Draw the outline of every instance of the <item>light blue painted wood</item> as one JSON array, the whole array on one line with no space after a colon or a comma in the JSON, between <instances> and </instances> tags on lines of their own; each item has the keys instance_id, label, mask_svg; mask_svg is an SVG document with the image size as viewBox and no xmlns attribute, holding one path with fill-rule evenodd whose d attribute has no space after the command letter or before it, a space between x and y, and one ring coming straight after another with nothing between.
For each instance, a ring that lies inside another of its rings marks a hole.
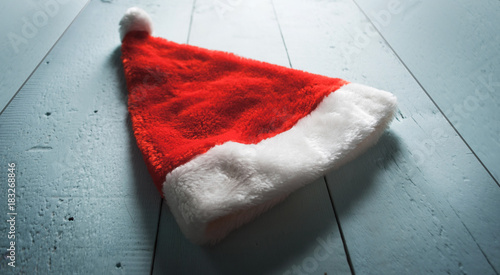
<instances>
[{"instance_id":1,"label":"light blue painted wood","mask_svg":"<svg viewBox=\"0 0 500 275\"><path fill-rule=\"evenodd\" d=\"M189 243L181 233L172 215L164 203L156 248L154 274L293 274L297 272L320 274L351 274L324 179L321 179L294 194L284 202L250 223L235 231L215 247L201 247ZM266 0L236 2L224 11L218 2L197 0L193 18L189 41L193 45L232 52L244 56L286 66L289 64L271 2ZM158 28L162 28L160 22L156 22Z\"/></svg>"},{"instance_id":2,"label":"light blue painted wood","mask_svg":"<svg viewBox=\"0 0 500 275\"><path fill-rule=\"evenodd\" d=\"M373 32L362 41L363 37L357 35L370 31L370 24L352 1L276 1L275 5L292 65L297 68L346 79L393 92L399 99L399 112L389 132L383 137L377 146L347 166L327 175L328 182L355 272L359 274L415 274L442 273L495 274L500 258L499 242L500 238L498 212L500 208L500 189L468 149L381 37ZM364 44L362 51L355 50L359 42Z\"/></svg>"},{"instance_id":3,"label":"light blue painted wood","mask_svg":"<svg viewBox=\"0 0 500 275\"><path fill-rule=\"evenodd\" d=\"M500 56L498 52L500 45L500 2L495 0L465 1L440 0L438 1L356 0L363 10L394 49L405 64L463 137L498 182L500 178L500 110Z\"/></svg>"},{"instance_id":4,"label":"light blue painted wood","mask_svg":"<svg viewBox=\"0 0 500 275\"><path fill-rule=\"evenodd\" d=\"M89 0L76 0L72 1L64 0L48 0L44 1L24 0L16 1L0 1L0 73L0 112L2 111L24 82L34 70L73 20Z\"/></svg>"},{"instance_id":5,"label":"light blue painted wood","mask_svg":"<svg viewBox=\"0 0 500 275\"><path fill-rule=\"evenodd\" d=\"M121 64L119 46L118 23L125 10L136 3L129 1L114 2L92 1L74 22L0 117L0 193L2 197L0 205L2 220L6 217L7 207L6 164L13 161L17 166L17 177L16 269L10 269L4 256L0 259L1 274L150 274L160 207L160 197L154 186L133 138L127 112L125 83ZM7 224L3 221L0 225L0 246L3 256L8 247ZM171 21L180 27L183 22Z\"/></svg>"},{"instance_id":6,"label":"light blue painted wood","mask_svg":"<svg viewBox=\"0 0 500 275\"><path fill-rule=\"evenodd\" d=\"M0 273L81 274L133 274L150 273L159 207L159 198L135 144L127 117L125 89L118 48L117 22L132 2L93 1L70 28L0 117L0 180L7 179L6 163L17 163L17 269L8 269L5 257L0 258ZM445 273L498 274L500 253L499 189L382 39L370 28L370 24L351 1L276 1L275 6L292 65L296 68L367 84L391 91L399 97L400 112L391 128L378 145L356 161L327 176L352 262L357 274ZM198 247L186 242L164 203L157 244L154 273L196 272L205 274L236 273L319 273L349 273L338 229L323 179L294 194L287 200L252 223L236 231L217 247ZM208 1L197 0L190 40L191 44L228 51L283 65L289 64L270 2ZM165 3L150 2L143 5L155 22L155 34L177 42L187 42L192 2L178 0ZM488 9L459 1L470 12L465 15L480 14L486 19L496 4L491 1ZM475 60L440 69L449 76L456 72L454 68L475 68L479 66ZM416 17L429 3L419 3L416 7L402 13L406 20ZM478 71L486 77L497 69L494 62ZM1 237L0 246L3 256L8 246L8 238ZM417 75L419 68L409 67L420 82L430 75ZM6 218L7 208L5 197L0 210ZM404 52L388 39L398 55ZM0 184L0 194L7 194L6 185ZM7 223L0 223L0 232L6 232ZM459 129L470 145L472 139ZM437 56L428 48L426 54ZM474 118L482 109L470 114ZM481 102L487 110L490 103ZM488 55L491 47L482 50ZM431 94L441 108L442 104Z\"/></svg>"}]
</instances>

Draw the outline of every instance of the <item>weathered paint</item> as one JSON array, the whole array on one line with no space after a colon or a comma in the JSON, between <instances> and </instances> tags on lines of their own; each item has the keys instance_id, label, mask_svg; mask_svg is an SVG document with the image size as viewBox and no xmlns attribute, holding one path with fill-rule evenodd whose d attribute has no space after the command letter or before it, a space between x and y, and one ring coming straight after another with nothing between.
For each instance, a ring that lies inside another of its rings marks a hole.
<instances>
[{"instance_id":1,"label":"weathered paint","mask_svg":"<svg viewBox=\"0 0 500 275\"><path fill-rule=\"evenodd\" d=\"M7 179L7 163L15 161L17 185L17 257L15 270L8 270L6 258L0 259L1 273L107 274L178 273L230 274L350 273L348 258L357 274L445 273L497 274L500 269L499 227L500 188L481 165L479 158L495 176L494 163L498 141L495 135L496 97L481 103L470 117L458 116L459 120L449 119L478 157L477 158L434 105L443 110L460 102L460 97L450 97L449 91L462 93L481 85L481 80L469 78L452 84L448 80L479 68L479 77L499 71L492 43L499 38L489 35L496 19L487 17L499 4L487 0L479 6L460 1L460 6L447 9L446 1L423 3L414 0L413 6L398 13L389 1L157 1L140 6L149 12L155 25L155 34L177 42L233 52L253 58L365 84L393 92L399 99L399 111L389 131L380 140L380 143L358 159L295 193L288 199L255 221L234 232L216 247L193 246L182 235L164 202L160 213L160 198L148 175L132 135L126 110L126 90L119 57L117 24L125 9L138 3L93 0L76 19L0 116L0 179ZM453 19L464 34L446 34L455 39L440 39L439 15L448 12L445 26L453 27ZM26 63L24 74L4 70L20 78L22 83L35 67ZM38 62L55 41L47 34L49 48L39 51ZM391 22L379 21L383 10L391 13ZM482 40L465 41L467 36L494 39L477 45ZM5 66L12 68L20 57L10 56ZM413 42L422 40L432 42L422 50ZM462 25L460 14L479 24ZM8 238L0 238L3 255L8 246ZM72 21L60 20L61 31ZM0 211L7 213L7 203L0 203ZM6 232L7 223L0 223L0 232ZM433 18L421 23L422 13ZM447 81L438 81L436 69ZM6 185L0 185L0 194L6 194ZM331 190L335 212L327 192ZM373 28L376 24L384 39ZM462 53L463 59L456 58L456 53ZM482 116L490 113L491 121ZM159 230L154 253L158 222ZM441 58L438 65L433 57Z\"/></svg>"}]
</instances>

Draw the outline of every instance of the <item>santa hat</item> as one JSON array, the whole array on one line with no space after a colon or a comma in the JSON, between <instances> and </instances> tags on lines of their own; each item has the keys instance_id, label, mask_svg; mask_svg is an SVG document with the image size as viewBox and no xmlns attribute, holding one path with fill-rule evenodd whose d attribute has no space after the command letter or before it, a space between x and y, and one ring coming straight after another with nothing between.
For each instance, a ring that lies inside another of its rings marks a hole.
<instances>
[{"instance_id":1,"label":"santa hat","mask_svg":"<svg viewBox=\"0 0 500 275\"><path fill-rule=\"evenodd\" d=\"M136 139L154 183L164 198L185 236L193 242L199 244L216 242L241 225L250 221L285 198L292 192L354 158L376 142L392 119L396 106L396 98L390 93L340 79L323 76L245 58L229 53L180 44L152 36L152 25L149 16L141 9L131 7L121 19L122 58L128 91L128 106Z\"/></svg>"}]
</instances>

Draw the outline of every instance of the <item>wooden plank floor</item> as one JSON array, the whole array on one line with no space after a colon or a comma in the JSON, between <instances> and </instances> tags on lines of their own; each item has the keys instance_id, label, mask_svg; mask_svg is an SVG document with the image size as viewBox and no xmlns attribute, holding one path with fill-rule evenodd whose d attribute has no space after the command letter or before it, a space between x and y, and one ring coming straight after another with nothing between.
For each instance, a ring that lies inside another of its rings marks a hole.
<instances>
[{"instance_id":1,"label":"wooden plank floor","mask_svg":"<svg viewBox=\"0 0 500 275\"><path fill-rule=\"evenodd\" d=\"M496 95L500 86L500 56L497 51L500 46L500 6L497 1L491 0L478 2L445 0L435 1L409 1L392 8L388 5L388 1L379 1L357 0L364 12L375 24L377 28L426 92L428 93L468 145L498 182L500 178L500 109L500 98Z\"/></svg>"},{"instance_id":2,"label":"wooden plank floor","mask_svg":"<svg viewBox=\"0 0 500 275\"><path fill-rule=\"evenodd\" d=\"M500 167L499 121L500 117L498 34L500 1L454 1L340 0L336 1L278 0L235 1L223 0L153 0L139 5L152 16L156 35L178 42L231 52L247 57L365 84L393 92L399 99L398 115L378 144L361 157L298 191L282 203L250 224L236 231L215 247L193 246L183 237L167 207L154 188L132 134L126 107L126 91L121 64L117 25L126 8L138 4L132 0L114 1L31 1L2 3L0 58L0 174L1 214L7 221L7 163L16 163L16 268L8 267L9 223L0 223L0 274L377 274L500 274ZM18 45L21 53L13 55L12 33L22 36L24 19L39 22L37 35Z\"/></svg>"},{"instance_id":3,"label":"wooden plank floor","mask_svg":"<svg viewBox=\"0 0 500 275\"><path fill-rule=\"evenodd\" d=\"M2 36L0 40L0 71L2 74L0 76L0 112L4 109L12 98L34 70L39 64L88 1L89 0L75 0L70 3L67 1L46 1L21 0L17 1L0 1L0 18L2 18L0 29Z\"/></svg>"}]
</instances>

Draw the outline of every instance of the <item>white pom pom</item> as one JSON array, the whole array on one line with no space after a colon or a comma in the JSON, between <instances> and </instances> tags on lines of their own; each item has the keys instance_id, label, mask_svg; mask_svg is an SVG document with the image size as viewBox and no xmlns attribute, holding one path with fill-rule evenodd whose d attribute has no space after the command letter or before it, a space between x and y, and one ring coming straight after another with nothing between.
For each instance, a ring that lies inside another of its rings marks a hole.
<instances>
[{"instance_id":1,"label":"white pom pom","mask_svg":"<svg viewBox=\"0 0 500 275\"><path fill-rule=\"evenodd\" d=\"M131 31L145 31L152 35L152 23L151 19L147 13L143 10L139 8L135 7L130 7L126 12L119 23L120 27L119 31L120 33L120 38L122 41L126 34Z\"/></svg>"}]
</instances>

